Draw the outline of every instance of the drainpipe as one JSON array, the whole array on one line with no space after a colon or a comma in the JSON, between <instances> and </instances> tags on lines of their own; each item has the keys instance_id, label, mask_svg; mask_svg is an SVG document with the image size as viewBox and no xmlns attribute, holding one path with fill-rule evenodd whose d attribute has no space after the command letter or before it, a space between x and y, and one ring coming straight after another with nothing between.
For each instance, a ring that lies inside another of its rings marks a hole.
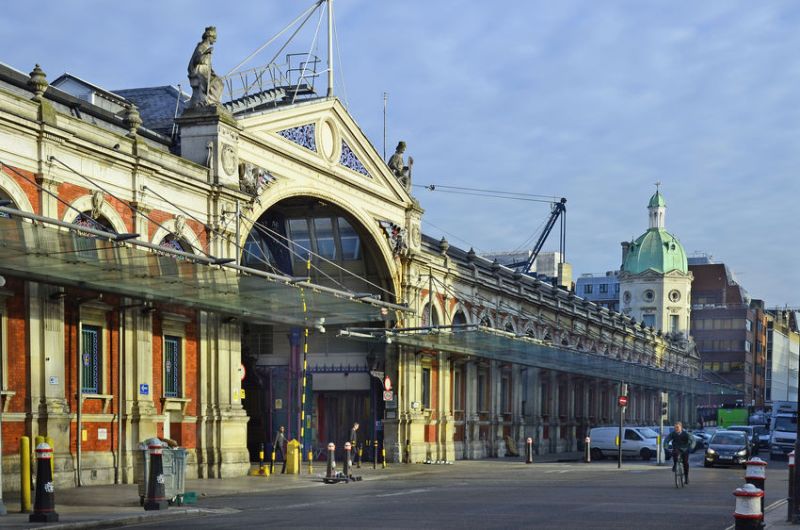
<instances>
[{"instance_id":1,"label":"drainpipe","mask_svg":"<svg viewBox=\"0 0 800 530\"><path fill-rule=\"evenodd\" d=\"M123 380L124 361L123 350L125 342L124 338L125 330L125 306L118 307L119 326L118 347L118 366L117 425L117 459L115 473L115 484L121 484L122 462L122 434L123 430L122 425L124 399Z\"/></svg>"},{"instance_id":2,"label":"drainpipe","mask_svg":"<svg viewBox=\"0 0 800 530\"><path fill-rule=\"evenodd\" d=\"M81 474L82 470L82 389L83 382L82 369L83 344L82 333L81 302L78 302L77 307L78 333L77 345L78 349L77 354L77 407L76 446L76 459L77 481L77 486L81 488L82 484Z\"/></svg>"}]
</instances>

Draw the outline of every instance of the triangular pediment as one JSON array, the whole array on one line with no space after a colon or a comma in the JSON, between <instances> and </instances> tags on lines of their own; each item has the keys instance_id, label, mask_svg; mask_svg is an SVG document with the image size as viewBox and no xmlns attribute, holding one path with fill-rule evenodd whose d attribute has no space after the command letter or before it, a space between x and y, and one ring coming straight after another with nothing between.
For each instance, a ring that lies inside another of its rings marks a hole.
<instances>
[{"instance_id":1,"label":"triangular pediment","mask_svg":"<svg viewBox=\"0 0 800 530\"><path fill-rule=\"evenodd\" d=\"M381 156L338 99L327 98L236 117L242 128L242 140L251 140L254 149L261 145L272 154L285 158L284 162L292 162L306 168L312 168L319 174L405 207L413 203L410 194L389 169ZM273 172L280 172L276 169L266 168Z\"/></svg>"}]
</instances>

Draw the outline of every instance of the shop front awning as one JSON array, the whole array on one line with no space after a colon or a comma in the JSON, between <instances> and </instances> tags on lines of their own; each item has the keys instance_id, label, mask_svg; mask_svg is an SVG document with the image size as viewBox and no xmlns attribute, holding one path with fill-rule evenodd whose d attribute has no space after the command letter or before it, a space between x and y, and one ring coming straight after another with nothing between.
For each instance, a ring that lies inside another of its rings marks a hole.
<instances>
[{"instance_id":1,"label":"shop front awning","mask_svg":"<svg viewBox=\"0 0 800 530\"><path fill-rule=\"evenodd\" d=\"M342 325L393 319L396 311L407 312L407 307L379 300L367 294L359 294L318 285L299 279L247 268L215 258L172 250L139 240L137 234L115 234L39 216L0 206L0 273L48 283L128 296L140 300L174 304L220 313L249 321L305 326Z\"/></svg>"},{"instance_id":2,"label":"shop front awning","mask_svg":"<svg viewBox=\"0 0 800 530\"><path fill-rule=\"evenodd\" d=\"M516 336L507 332L479 326L466 326L443 329L397 331L387 330L373 330L356 328L345 330L341 334L357 339L392 342L420 350L432 350L461 354L468 358L495 360L569 373L617 381L663 390L708 395L737 394L736 389L707 381L673 373L656 367L606 357L602 355L556 347L533 338Z\"/></svg>"}]
</instances>

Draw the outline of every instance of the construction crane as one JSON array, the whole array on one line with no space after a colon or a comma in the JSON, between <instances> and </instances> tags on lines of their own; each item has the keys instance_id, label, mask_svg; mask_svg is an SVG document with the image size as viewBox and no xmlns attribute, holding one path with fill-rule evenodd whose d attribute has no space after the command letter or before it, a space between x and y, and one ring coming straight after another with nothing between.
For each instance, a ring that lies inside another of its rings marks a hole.
<instances>
[{"instance_id":1,"label":"construction crane","mask_svg":"<svg viewBox=\"0 0 800 530\"><path fill-rule=\"evenodd\" d=\"M526 261L514 263L508 266L520 272L528 273L533 265L556 222L560 220L560 233L559 250L562 262L565 258L566 226L566 198L561 197L560 201L551 203L551 212L549 218Z\"/></svg>"}]
</instances>

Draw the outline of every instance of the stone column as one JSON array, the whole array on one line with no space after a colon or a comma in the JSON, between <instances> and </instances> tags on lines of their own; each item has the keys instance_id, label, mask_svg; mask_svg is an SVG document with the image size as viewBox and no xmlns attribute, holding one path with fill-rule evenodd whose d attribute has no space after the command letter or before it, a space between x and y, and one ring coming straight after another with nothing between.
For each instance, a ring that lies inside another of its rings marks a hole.
<instances>
[{"instance_id":1,"label":"stone column","mask_svg":"<svg viewBox=\"0 0 800 530\"><path fill-rule=\"evenodd\" d=\"M487 456L496 457L501 457L505 456L505 444L503 440L503 420L501 408L501 371L497 360L490 361L489 376L490 393L489 398L489 410L490 414L489 419L490 424L489 427L487 441Z\"/></svg>"},{"instance_id":2,"label":"stone column","mask_svg":"<svg viewBox=\"0 0 800 530\"><path fill-rule=\"evenodd\" d=\"M483 457L480 437L479 420L479 416L477 408L477 399L478 387L477 366L475 361L468 361L465 365L465 378L466 392L465 415L465 458L474 459Z\"/></svg>"},{"instance_id":3,"label":"stone column","mask_svg":"<svg viewBox=\"0 0 800 530\"><path fill-rule=\"evenodd\" d=\"M455 460L454 432L454 422L451 393L452 383L450 375L452 363L449 355L439 351L438 357L439 367L439 400L438 408L439 414L437 460Z\"/></svg>"},{"instance_id":4,"label":"stone column","mask_svg":"<svg viewBox=\"0 0 800 530\"><path fill-rule=\"evenodd\" d=\"M576 427L577 423L576 410L576 393L575 376L569 375L566 379L566 386L568 403L567 404L567 429L564 450L567 451L572 451L576 450Z\"/></svg>"},{"instance_id":5,"label":"stone column","mask_svg":"<svg viewBox=\"0 0 800 530\"><path fill-rule=\"evenodd\" d=\"M549 371L549 391L551 395L551 407L549 418L549 429L550 433L548 452L553 453L557 452L560 444L561 437L559 389L559 384L558 373L554 371Z\"/></svg>"}]
</instances>

